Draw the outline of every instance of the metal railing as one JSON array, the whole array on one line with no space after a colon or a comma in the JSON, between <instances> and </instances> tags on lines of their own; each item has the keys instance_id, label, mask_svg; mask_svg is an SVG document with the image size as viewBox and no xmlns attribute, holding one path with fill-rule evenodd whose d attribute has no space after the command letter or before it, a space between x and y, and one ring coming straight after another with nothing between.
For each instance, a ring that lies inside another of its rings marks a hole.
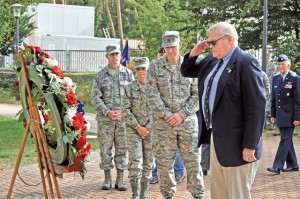
<instances>
[{"instance_id":1,"label":"metal railing","mask_svg":"<svg viewBox=\"0 0 300 199\"><path fill-rule=\"evenodd\" d=\"M13 70L12 67L14 58L13 54L8 55L10 56L6 56L0 55L0 69L3 70Z\"/></svg>"},{"instance_id":2,"label":"metal railing","mask_svg":"<svg viewBox=\"0 0 300 199\"><path fill-rule=\"evenodd\" d=\"M107 65L107 60L105 56L106 52L104 51L93 51L71 50L67 51L63 50L45 50L49 55L57 60L60 68L64 71L69 72L96 72L103 68L103 67Z\"/></svg>"},{"instance_id":3,"label":"metal railing","mask_svg":"<svg viewBox=\"0 0 300 199\"><path fill-rule=\"evenodd\" d=\"M58 65L63 71L68 72L97 72L107 65L107 60L105 56L106 52L104 51L95 51L73 50L43 50L46 52L53 58L57 60L58 61ZM7 70L13 70L11 66L13 65L13 55L9 55L11 56L0 56L0 69Z\"/></svg>"}]
</instances>

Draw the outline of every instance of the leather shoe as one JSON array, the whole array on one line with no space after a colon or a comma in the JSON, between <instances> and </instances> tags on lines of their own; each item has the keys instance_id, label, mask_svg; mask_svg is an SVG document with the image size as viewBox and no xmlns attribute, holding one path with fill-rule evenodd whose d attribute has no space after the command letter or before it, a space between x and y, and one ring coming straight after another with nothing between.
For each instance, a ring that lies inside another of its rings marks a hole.
<instances>
[{"instance_id":1,"label":"leather shoe","mask_svg":"<svg viewBox=\"0 0 300 199\"><path fill-rule=\"evenodd\" d=\"M271 167L272 168L267 168L267 171L277 174L280 174L280 169Z\"/></svg>"},{"instance_id":2,"label":"leather shoe","mask_svg":"<svg viewBox=\"0 0 300 199\"><path fill-rule=\"evenodd\" d=\"M202 172L203 170L203 175L206 176L207 176L208 172L207 170L203 169Z\"/></svg>"},{"instance_id":3,"label":"leather shoe","mask_svg":"<svg viewBox=\"0 0 300 199\"><path fill-rule=\"evenodd\" d=\"M299 167L289 167L281 170L283 171L281 172L288 172L299 171Z\"/></svg>"}]
</instances>

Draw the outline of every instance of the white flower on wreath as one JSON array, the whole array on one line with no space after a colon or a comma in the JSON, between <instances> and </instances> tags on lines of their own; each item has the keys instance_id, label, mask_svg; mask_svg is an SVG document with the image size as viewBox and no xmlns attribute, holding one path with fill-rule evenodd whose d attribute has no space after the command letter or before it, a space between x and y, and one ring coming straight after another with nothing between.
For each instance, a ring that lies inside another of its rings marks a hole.
<instances>
[{"instance_id":1,"label":"white flower on wreath","mask_svg":"<svg viewBox=\"0 0 300 199\"><path fill-rule=\"evenodd\" d=\"M71 88L75 94L75 90L77 86L70 77L64 77L62 81L63 81L63 84L67 87Z\"/></svg>"},{"instance_id":2,"label":"white flower on wreath","mask_svg":"<svg viewBox=\"0 0 300 199\"><path fill-rule=\"evenodd\" d=\"M66 119L67 119L69 124L72 125L73 120L72 118L76 115L77 111L77 106L71 106L66 110L65 115Z\"/></svg>"}]
</instances>

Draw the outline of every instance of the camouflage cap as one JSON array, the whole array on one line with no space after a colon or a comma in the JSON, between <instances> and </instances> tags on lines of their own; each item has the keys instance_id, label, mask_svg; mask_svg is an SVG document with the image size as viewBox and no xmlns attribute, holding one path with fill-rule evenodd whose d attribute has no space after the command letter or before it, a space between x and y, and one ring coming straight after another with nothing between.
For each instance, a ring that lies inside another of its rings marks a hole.
<instances>
[{"instance_id":1,"label":"camouflage cap","mask_svg":"<svg viewBox=\"0 0 300 199\"><path fill-rule=\"evenodd\" d=\"M179 32L177 31L166 31L162 36L162 47L167 47L176 46L178 45L180 41Z\"/></svg>"},{"instance_id":2,"label":"camouflage cap","mask_svg":"<svg viewBox=\"0 0 300 199\"><path fill-rule=\"evenodd\" d=\"M138 58L134 58L134 68L138 68L145 67L147 70L149 65L149 61L148 57L136 57Z\"/></svg>"},{"instance_id":3,"label":"camouflage cap","mask_svg":"<svg viewBox=\"0 0 300 199\"><path fill-rule=\"evenodd\" d=\"M106 46L106 53L108 54L117 53L121 53L119 46L120 45L110 45Z\"/></svg>"}]
</instances>

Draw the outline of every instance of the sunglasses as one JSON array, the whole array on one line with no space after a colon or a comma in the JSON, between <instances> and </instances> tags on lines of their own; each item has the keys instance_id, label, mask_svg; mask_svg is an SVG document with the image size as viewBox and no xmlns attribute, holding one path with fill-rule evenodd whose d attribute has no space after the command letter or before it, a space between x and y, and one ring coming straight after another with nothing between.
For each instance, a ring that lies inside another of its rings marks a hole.
<instances>
[{"instance_id":1,"label":"sunglasses","mask_svg":"<svg viewBox=\"0 0 300 199\"><path fill-rule=\"evenodd\" d=\"M220 37L220 38L215 40L207 41L207 45L210 46L210 45L215 46L216 45L218 41L228 36L229 35L227 35Z\"/></svg>"}]
</instances>

